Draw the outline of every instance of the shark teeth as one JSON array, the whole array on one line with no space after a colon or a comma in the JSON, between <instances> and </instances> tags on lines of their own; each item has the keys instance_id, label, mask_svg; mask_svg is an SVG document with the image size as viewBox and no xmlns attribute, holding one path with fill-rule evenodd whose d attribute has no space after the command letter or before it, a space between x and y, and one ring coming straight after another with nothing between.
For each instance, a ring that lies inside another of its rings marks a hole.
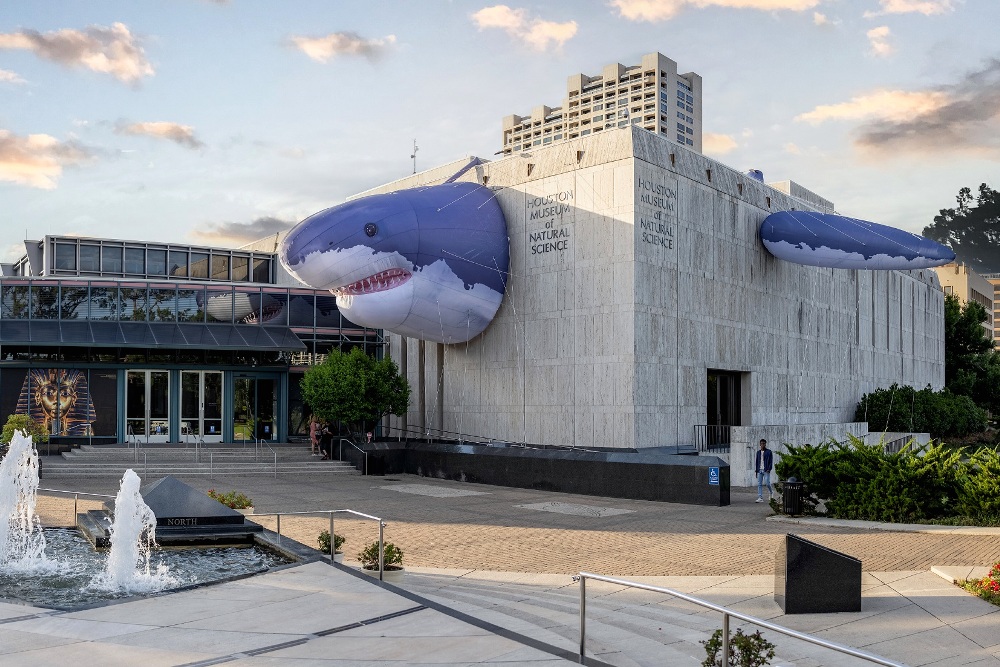
<instances>
[{"instance_id":1,"label":"shark teeth","mask_svg":"<svg viewBox=\"0 0 1000 667\"><path fill-rule=\"evenodd\" d=\"M370 294L392 289L405 283L411 276L410 272L397 268L392 268L372 275L345 286L331 290L335 296L352 296Z\"/></svg>"}]
</instances>

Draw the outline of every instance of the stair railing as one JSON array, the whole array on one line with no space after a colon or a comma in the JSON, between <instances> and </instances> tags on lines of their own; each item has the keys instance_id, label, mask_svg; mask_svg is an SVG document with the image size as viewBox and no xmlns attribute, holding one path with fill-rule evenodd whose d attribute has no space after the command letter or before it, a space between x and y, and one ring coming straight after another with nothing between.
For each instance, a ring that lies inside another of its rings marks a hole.
<instances>
[{"instance_id":1,"label":"stair railing","mask_svg":"<svg viewBox=\"0 0 1000 667\"><path fill-rule=\"evenodd\" d=\"M326 510L258 513L246 514L247 517L276 516L276 526L277 542L281 543L281 516L316 515L329 514L330 549L331 564L334 562L335 548L334 515L340 513L346 513L376 521L379 528L378 542L379 546L379 580L383 581L384 569L384 529L387 524L381 518L348 509L340 509L336 510Z\"/></svg>"},{"instance_id":2,"label":"stair railing","mask_svg":"<svg viewBox=\"0 0 1000 667\"><path fill-rule=\"evenodd\" d=\"M722 632L722 650L721 665L729 665L731 652L729 628L731 617L800 640L887 667L907 667L906 665L883 658L879 656L823 639L779 625L670 589L581 571L572 578L580 584L580 621L579 652L580 662L584 663L586 631L586 583L587 579L669 595L721 613L723 617Z\"/></svg>"}]
</instances>

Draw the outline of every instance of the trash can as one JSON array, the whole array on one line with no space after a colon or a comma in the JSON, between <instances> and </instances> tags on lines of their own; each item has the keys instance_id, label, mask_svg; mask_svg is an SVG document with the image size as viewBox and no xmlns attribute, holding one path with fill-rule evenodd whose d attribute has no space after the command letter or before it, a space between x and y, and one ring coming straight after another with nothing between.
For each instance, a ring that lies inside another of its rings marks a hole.
<instances>
[{"instance_id":1,"label":"trash can","mask_svg":"<svg viewBox=\"0 0 1000 667\"><path fill-rule=\"evenodd\" d=\"M802 493L803 483L798 481L795 477L791 477L782 484L783 496L783 513L787 515L793 516L802 514Z\"/></svg>"}]
</instances>

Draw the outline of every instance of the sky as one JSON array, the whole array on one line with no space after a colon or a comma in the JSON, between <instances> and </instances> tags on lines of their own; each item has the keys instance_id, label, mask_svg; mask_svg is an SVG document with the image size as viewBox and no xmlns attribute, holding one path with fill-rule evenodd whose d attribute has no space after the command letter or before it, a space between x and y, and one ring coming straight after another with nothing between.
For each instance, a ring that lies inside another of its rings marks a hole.
<instances>
[{"instance_id":1,"label":"sky","mask_svg":"<svg viewBox=\"0 0 1000 667\"><path fill-rule=\"evenodd\" d=\"M353 194L413 173L433 167L473 154L490 159L501 147L501 119L508 114L527 115L535 105L559 106L571 73L599 74L608 63L638 64L642 54L658 51L703 77L704 154L738 170L761 169L767 181L793 180L835 203L838 212L919 233L941 209L953 207L960 187L1000 186L1000 3L995 0L558 0L499 4L474 0L87 0L0 0L0 261L12 261L24 253L24 241L50 234L213 245L238 245L275 233Z\"/></svg>"}]
</instances>

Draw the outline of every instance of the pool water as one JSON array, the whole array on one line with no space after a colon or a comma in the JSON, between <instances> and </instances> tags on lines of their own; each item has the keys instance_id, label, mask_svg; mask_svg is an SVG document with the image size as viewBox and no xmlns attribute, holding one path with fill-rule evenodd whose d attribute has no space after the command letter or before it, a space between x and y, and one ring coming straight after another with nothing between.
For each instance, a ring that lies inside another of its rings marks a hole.
<instances>
[{"instance_id":1,"label":"pool water","mask_svg":"<svg viewBox=\"0 0 1000 667\"><path fill-rule=\"evenodd\" d=\"M0 572L0 599L14 599L34 605L60 609L70 609L98 602L128 597L131 593L119 590L104 590L96 583L105 568L109 552L95 550L90 542L76 529L45 529L47 563L37 572ZM168 587L154 592L207 583L266 571L272 567L292 562L282 556L255 545L229 545L222 547L156 548L149 562L151 569L164 566L169 570Z\"/></svg>"}]
</instances>

